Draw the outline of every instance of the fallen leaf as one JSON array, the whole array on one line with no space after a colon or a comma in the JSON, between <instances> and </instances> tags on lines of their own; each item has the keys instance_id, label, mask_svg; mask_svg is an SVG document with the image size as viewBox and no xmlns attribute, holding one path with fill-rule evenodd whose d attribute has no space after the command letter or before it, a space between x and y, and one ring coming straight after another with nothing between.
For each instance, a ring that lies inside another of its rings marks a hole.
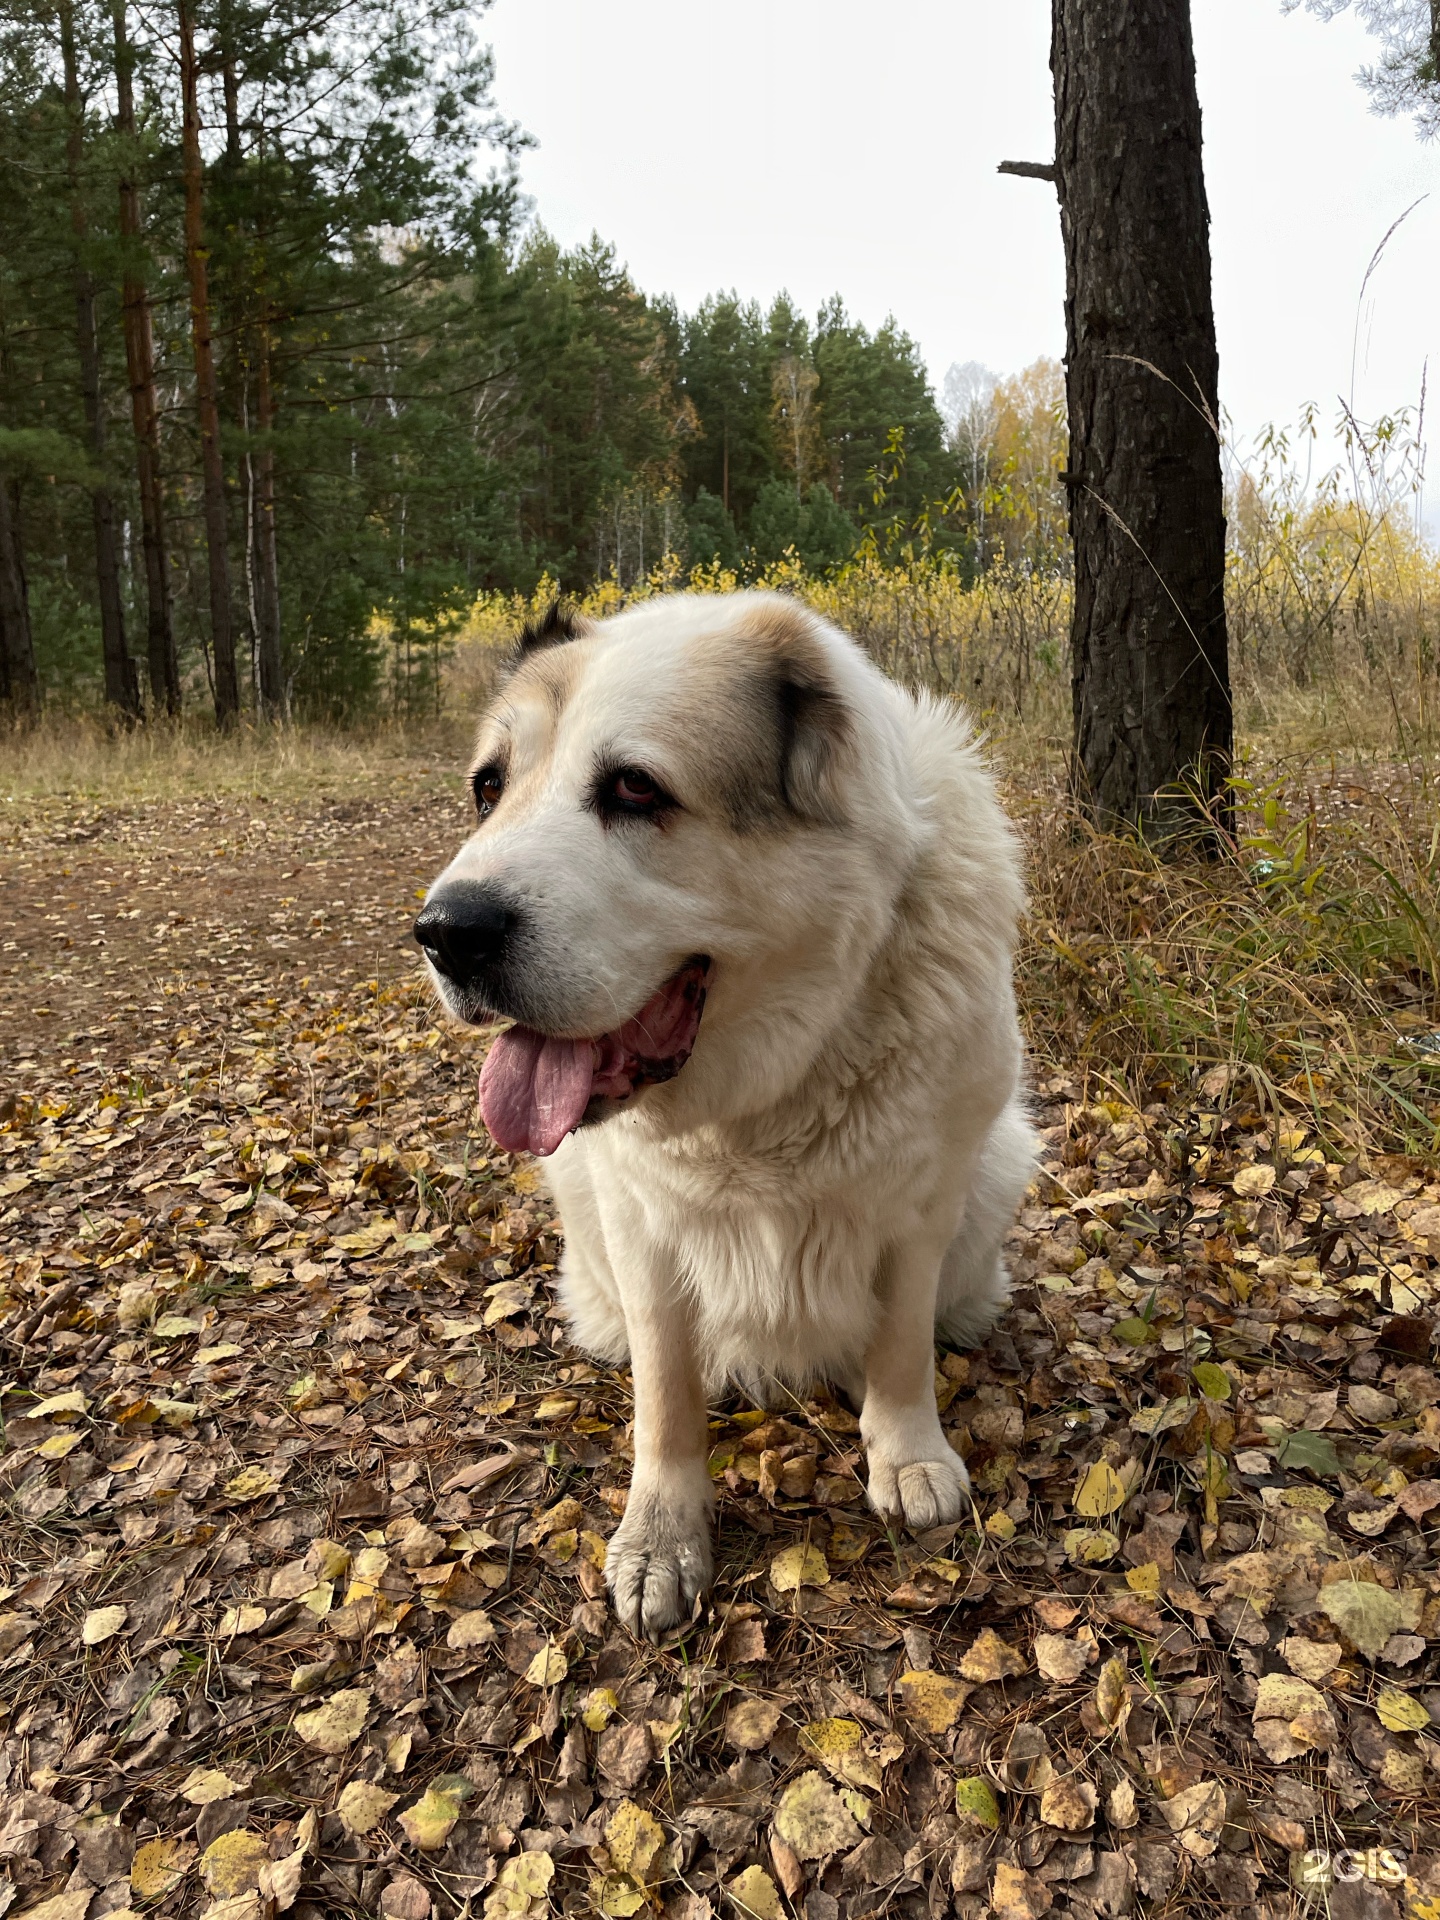
<instances>
[{"instance_id":1,"label":"fallen leaf","mask_svg":"<svg viewBox=\"0 0 1440 1920\"><path fill-rule=\"evenodd\" d=\"M1128 1497L1129 1489L1127 1482L1111 1465L1103 1461L1098 1461L1090 1466L1077 1488L1073 1503L1075 1510L1083 1516L1094 1519L1103 1518L1118 1510Z\"/></svg>"},{"instance_id":2,"label":"fallen leaf","mask_svg":"<svg viewBox=\"0 0 1440 1920\"><path fill-rule=\"evenodd\" d=\"M386 1920L428 1920L432 1909L431 1895L422 1882L409 1874L399 1874L380 1891L379 1910Z\"/></svg>"},{"instance_id":3,"label":"fallen leaf","mask_svg":"<svg viewBox=\"0 0 1440 1920\"><path fill-rule=\"evenodd\" d=\"M242 1828L223 1833L207 1847L200 1860L200 1871L207 1890L216 1898L227 1898L258 1888L261 1867L269 1862L268 1848L261 1837Z\"/></svg>"},{"instance_id":4,"label":"fallen leaf","mask_svg":"<svg viewBox=\"0 0 1440 1920\"><path fill-rule=\"evenodd\" d=\"M123 1628L128 1617L128 1608L122 1604L113 1604L88 1611L82 1625L82 1643L87 1646L96 1646L110 1639Z\"/></svg>"},{"instance_id":5,"label":"fallen leaf","mask_svg":"<svg viewBox=\"0 0 1440 1920\"><path fill-rule=\"evenodd\" d=\"M1382 1725L1396 1733L1425 1731L1431 1724L1431 1715L1421 1701L1414 1696L1396 1688L1383 1688L1376 1699L1376 1710Z\"/></svg>"},{"instance_id":6,"label":"fallen leaf","mask_svg":"<svg viewBox=\"0 0 1440 1920\"><path fill-rule=\"evenodd\" d=\"M432 1851L444 1845L460 1816L462 1808L462 1795L451 1782L454 1776L445 1776L445 1783L435 1782L428 1787L420 1800L399 1816L399 1822L412 1844L424 1851Z\"/></svg>"},{"instance_id":7,"label":"fallen leaf","mask_svg":"<svg viewBox=\"0 0 1440 1920\"><path fill-rule=\"evenodd\" d=\"M1000 1812L993 1790L983 1776L957 1777L954 1792L956 1813L963 1819L968 1819L991 1831L999 1830Z\"/></svg>"},{"instance_id":8,"label":"fallen leaf","mask_svg":"<svg viewBox=\"0 0 1440 1920\"><path fill-rule=\"evenodd\" d=\"M1339 1666L1343 1658L1343 1651L1337 1643L1322 1641L1313 1641L1303 1636L1292 1635L1281 1640L1277 1649L1292 1671L1301 1678L1312 1683L1322 1680Z\"/></svg>"},{"instance_id":9,"label":"fallen leaf","mask_svg":"<svg viewBox=\"0 0 1440 1920\"><path fill-rule=\"evenodd\" d=\"M1060 1775L1056 1774L1044 1789L1040 1799L1040 1819L1047 1825L1072 1833L1086 1831L1093 1825L1098 1796L1095 1786L1076 1775Z\"/></svg>"},{"instance_id":10,"label":"fallen leaf","mask_svg":"<svg viewBox=\"0 0 1440 1920\"><path fill-rule=\"evenodd\" d=\"M158 1900L180 1884L197 1850L193 1843L169 1837L158 1837L140 1844L133 1858L130 1873L130 1886L133 1893L146 1900Z\"/></svg>"},{"instance_id":11,"label":"fallen leaf","mask_svg":"<svg viewBox=\"0 0 1440 1920\"><path fill-rule=\"evenodd\" d=\"M551 1643L539 1649L527 1668L524 1677L532 1685L538 1687L550 1687L560 1684L567 1676L569 1669L567 1660L561 1648Z\"/></svg>"},{"instance_id":12,"label":"fallen leaf","mask_svg":"<svg viewBox=\"0 0 1440 1920\"><path fill-rule=\"evenodd\" d=\"M193 1805L200 1806L232 1797L243 1791L243 1783L219 1769L207 1769L196 1767L187 1777L179 1789L182 1797Z\"/></svg>"},{"instance_id":13,"label":"fallen leaf","mask_svg":"<svg viewBox=\"0 0 1440 1920\"><path fill-rule=\"evenodd\" d=\"M858 1722L844 1717L824 1719L806 1724L799 1731L798 1742L803 1754L816 1758L832 1776L846 1785L878 1792L881 1786L881 1769L872 1756L864 1750L864 1730Z\"/></svg>"},{"instance_id":14,"label":"fallen leaf","mask_svg":"<svg viewBox=\"0 0 1440 1920\"><path fill-rule=\"evenodd\" d=\"M542 1915L548 1908L548 1890L554 1875L554 1861L547 1852L522 1852L505 1861L485 1902L486 1920L511 1920L511 1916Z\"/></svg>"},{"instance_id":15,"label":"fallen leaf","mask_svg":"<svg viewBox=\"0 0 1440 1920\"><path fill-rule=\"evenodd\" d=\"M340 1753L353 1743L363 1729L374 1696L369 1688L340 1690L317 1708L296 1715L293 1723L296 1731L305 1743L324 1753Z\"/></svg>"},{"instance_id":16,"label":"fallen leaf","mask_svg":"<svg viewBox=\"0 0 1440 1920\"><path fill-rule=\"evenodd\" d=\"M932 1734L942 1734L956 1723L973 1688L949 1676L928 1669L905 1671L898 1682L903 1712L913 1723Z\"/></svg>"},{"instance_id":17,"label":"fallen leaf","mask_svg":"<svg viewBox=\"0 0 1440 1920\"><path fill-rule=\"evenodd\" d=\"M741 1912L752 1920L782 1920L783 1911L778 1890L769 1874L761 1866L753 1865L740 1872L725 1888L728 1896Z\"/></svg>"},{"instance_id":18,"label":"fallen leaf","mask_svg":"<svg viewBox=\"0 0 1440 1920\"><path fill-rule=\"evenodd\" d=\"M987 1920L1038 1920L1049 1911L1053 1903L1053 1897L1045 1883L1016 1865L1001 1860L996 1863L991 1888Z\"/></svg>"},{"instance_id":19,"label":"fallen leaf","mask_svg":"<svg viewBox=\"0 0 1440 1920\"><path fill-rule=\"evenodd\" d=\"M725 1739L742 1752L759 1751L768 1747L783 1717L784 1709L780 1702L753 1696L742 1696L735 1699L727 1711L724 1727ZM609 1710L612 1714L616 1707L612 1704Z\"/></svg>"},{"instance_id":20,"label":"fallen leaf","mask_svg":"<svg viewBox=\"0 0 1440 1920\"><path fill-rule=\"evenodd\" d=\"M372 1784L356 1780L347 1784L340 1794L336 1810L347 1832L354 1834L361 1834L371 1831L381 1823L398 1801L399 1795Z\"/></svg>"},{"instance_id":21,"label":"fallen leaf","mask_svg":"<svg viewBox=\"0 0 1440 1920\"><path fill-rule=\"evenodd\" d=\"M452 1619L446 1634L446 1645L455 1651L487 1645L496 1640L496 1629L490 1616L482 1609L473 1609L458 1613Z\"/></svg>"},{"instance_id":22,"label":"fallen leaf","mask_svg":"<svg viewBox=\"0 0 1440 1920\"><path fill-rule=\"evenodd\" d=\"M1403 1611L1397 1596L1372 1582L1342 1579L1322 1587L1316 1604L1358 1651L1373 1659L1378 1656L1388 1639L1403 1624Z\"/></svg>"},{"instance_id":23,"label":"fallen leaf","mask_svg":"<svg viewBox=\"0 0 1440 1920\"><path fill-rule=\"evenodd\" d=\"M853 1846L862 1838L862 1831L848 1805L817 1770L803 1774L786 1789L776 1810L774 1827L801 1860L818 1858Z\"/></svg>"},{"instance_id":24,"label":"fallen leaf","mask_svg":"<svg viewBox=\"0 0 1440 1920\"><path fill-rule=\"evenodd\" d=\"M831 1576L824 1554L819 1548L808 1544L796 1544L779 1552L770 1563L770 1581L778 1592L794 1592L803 1587L822 1587L829 1584Z\"/></svg>"},{"instance_id":25,"label":"fallen leaf","mask_svg":"<svg viewBox=\"0 0 1440 1920\"><path fill-rule=\"evenodd\" d=\"M1256 1163L1240 1169L1233 1178L1232 1187L1236 1194L1242 1197L1257 1197L1266 1194L1275 1186L1277 1175L1273 1165Z\"/></svg>"},{"instance_id":26,"label":"fallen leaf","mask_svg":"<svg viewBox=\"0 0 1440 1920\"><path fill-rule=\"evenodd\" d=\"M624 1799L616 1809L605 1829L606 1846L613 1866L643 1886L650 1884L655 1877L657 1865L665 1844L664 1830L654 1816L629 1799Z\"/></svg>"},{"instance_id":27,"label":"fallen leaf","mask_svg":"<svg viewBox=\"0 0 1440 1920\"><path fill-rule=\"evenodd\" d=\"M993 1628L982 1629L958 1663L960 1673L978 1684L990 1683L1004 1678L1022 1676L1027 1670L1027 1664L1022 1654L1000 1638Z\"/></svg>"},{"instance_id":28,"label":"fallen leaf","mask_svg":"<svg viewBox=\"0 0 1440 1920\"><path fill-rule=\"evenodd\" d=\"M1072 1685L1082 1678L1086 1670L1098 1657L1098 1646L1093 1634L1086 1629L1073 1638L1051 1633L1036 1635L1033 1649L1036 1665L1042 1677L1057 1684Z\"/></svg>"}]
</instances>

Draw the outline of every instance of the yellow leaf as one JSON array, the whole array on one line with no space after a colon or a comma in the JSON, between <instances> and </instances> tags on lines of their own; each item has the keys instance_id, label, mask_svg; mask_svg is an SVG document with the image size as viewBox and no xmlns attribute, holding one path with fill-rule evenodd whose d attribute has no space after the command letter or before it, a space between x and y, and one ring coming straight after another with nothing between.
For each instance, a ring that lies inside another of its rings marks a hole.
<instances>
[{"instance_id":1,"label":"yellow leaf","mask_svg":"<svg viewBox=\"0 0 1440 1920\"><path fill-rule=\"evenodd\" d=\"M725 1888L729 1898L749 1920L782 1920L783 1911L778 1890L770 1876L762 1867L755 1865L744 1870Z\"/></svg>"},{"instance_id":2,"label":"yellow leaf","mask_svg":"<svg viewBox=\"0 0 1440 1920\"><path fill-rule=\"evenodd\" d=\"M127 1607L122 1604L114 1604L88 1611L82 1625L82 1643L87 1646L98 1645L113 1637L125 1625L128 1615Z\"/></svg>"},{"instance_id":3,"label":"yellow leaf","mask_svg":"<svg viewBox=\"0 0 1440 1920\"><path fill-rule=\"evenodd\" d=\"M583 1705L581 1717L586 1728L593 1732L602 1732L619 1709L618 1698L612 1689L598 1686L587 1694Z\"/></svg>"},{"instance_id":4,"label":"yellow leaf","mask_svg":"<svg viewBox=\"0 0 1440 1920\"><path fill-rule=\"evenodd\" d=\"M652 1815L627 1798L621 1802L606 1827L606 1844L613 1866L643 1885L649 1884L655 1876L656 1863L665 1845L664 1830Z\"/></svg>"},{"instance_id":5,"label":"yellow leaf","mask_svg":"<svg viewBox=\"0 0 1440 1920\"><path fill-rule=\"evenodd\" d=\"M554 1861L547 1852L528 1852L515 1855L505 1861L484 1904L485 1920L514 1920L518 1916L543 1914L548 1903L548 1889L554 1873Z\"/></svg>"},{"instance_id":6,"label":"yellow leaf","mask_svg":"<svg viewBox=\"0 0 1440 1920\"><path fill-rule=\"evenodd\" d=\"M1354 1580L1338 1580L1322 1587L1316 1604L1359 1651L1373 1659L1379 1655L1384 1645L1402 1624L1402 1605L1396 1595L1374 1583Z\"/></svg>"},{"instance_id":7,"label":"yellow leaf","mask_svg":"<svg viewBox=\"0 0 1440 1920\"><path fill-rule=\"evenodd\" d=\"M793 1592L803 1587L821 1587L828 1584L831 1576L824 1554L819 1548L808 1544L797 1544L780 1551L770 1563L770 1580L778 1592Z\"/></svg>"},{"instance_id":8,"label":"yellow leaf","mask_svg":"<svg viewBox=\"0 0 1440 1920\"><path fill-rule=\"evenodd\" d=\"M898 1683L904 1712L909 1719L924 1730L933 1734L943 1734L956 1723L972 1688L961 1681L933 1671L910 1670L901 1675Z\"/></svg>"},{"instance_id":9,"label":"yellow leaf","mask_svg":"<svg viewBox=\"0 0 1440 1920\"><path fill-rule=\"evenodd\" d=\"M535 1420L544 1423L560 1422L578 1410L579 1402L574 1396L563 1394L554 1394L542 1398L535 1410Z\"/></svg>"},{"instance_id":10,"label":"yellow leaf","mask_svg":"<svg viewBox=\"0 0 1440 1920\"><path fill-rule=\"evenodd\" d=\"M1272 1165L1258 1163L1241 1168L1235 1175L1232 1184L1234 1192L1241 1197L1258 1197L1269 1192L1276 1183L1276 1171Z\"/></svg>"},{"instance_id":11,"label":"yellow leaf","mask_svg":"<svg viewBox=\"0 0 1440 1920\"><path fill-rule=\"evenodd\" d=\"M1113 1731L1121 1730L1128 1719L1131 1706L1131 1698L1126 1667L1119 1658L1111 1658L1102 1668L1096 1685L1095 1706L1099 1719Z\"/></svg>"},{"instance_id":12,"label":"yellow leaf","mask_svg":"<svg viewBox=\"0 0 1440 1920\"><path fill-rule=\"evenodd\" d=\"M258 1466L244 1468L227 1482L224 1491L227 1498L239 1502L250 1502L261 1498L276 1490L279 1483L273 1472Z\"/></svg>"},{"instance_id":13,"label":"yellow leaf","mask_svg":"<svg viewBox=\"0 0 1440 1920\"><path fill-rule=\"evenodd\" d=\"M187 1777L180 1787L181 1796L193 1805L204 1805L217 1800L231 1798L242 1790L242 1783L219 1769L208 1769L197 1767Z\"/></svg>"},{"instance_id":14,"label":"yellow leaf","mask_svg":"<svg viewBox=\"0 0 1440 1920\"><path fill-rule=\"evenodd\" d=\"M1085 1517L1097 1519L1105 1517L1119 1509L1128 1497L1127 1483L1115 1469L1104 1461L1097 1461L1089 1468L1077 1490L1074 1499L1074 1509Z\"/></svg>"},{"instance_id":15,"label":"yellow leaf","mask_svg":"<svg viewBox=\"0 0 1440 1920\"><path fill-rule=\"evenodd\" d=\"M592 1876L590 1891L592 1904L604 1920L629 1920L647 1905L647 1896L644 1889L627 1872L613 1871L605 1874Z\"/></svg>"},{"instance_id":16,"label":"yellow leaf","mask_svg":"<svg viewBox=\"0 0 1440 1920\"><path fill-rule=\"evenodd\" d=\"M201 1366L207 1366L240 1355L244 1349L236 1343L223 1343L198 1350L194 1358L194 1364Z\"/></svg>"},{"instance_id":17,"label":"yellow leaf","mask_svg":"<svg viewBox=\"0 0 1440 1920\"><path fill-rule=\"evenodd\" d=\"M340 1795L336 1810L345 1829L353 1835L369 1832L379 1825L397 1802L399 1795L374 1785L357 1780L347 1784Z\"/></svg>"},{"instance_id":18,"label":"yellow leaf","mask_svg":"<svg viewBox=\"0 0 1440 1920\"><path fill-rule=\"evenodd\" d=\"M731 1745L743 1751L759 1751L769 1746L784 1715L784 1709L781 1703L743 1695L734 1700L727 1713L724 1727L725 1737Z\"/></svg>"},{"instance_id":19,"label":"yellow leaf","mask_svg":"<svg viewBox=\"0 0 1440 1920\"><path fill-rule=\"evenodd\" d=\"M817 1770L802 1775L787 1788L776 1809L775 1828L781 1839L802 1859L812 1859L855 1846L863 1834L846 1803Z\"/></svg>"},{"instance_id":20,"label":"yellow leaf","mask_svg":"<svg viewBox=\"0 0 1440 1920\"><path fill-rule=\"evenodd\" d=\"M457 1793L432 1782L419 1802L399 1816L400 1824L413 1845L425 1851L435 1850L443 1845L460 1817L461 1801Z\"/></svg>"},{"instance_id":21,"label":"yellow leaf","mask_svg":"<svg viewBox=\"0 0 1440 1920\"><path fill-rule=\"evenodd\" d=\"M1140 1597L1153 1601L1160 1599L1161 1579L1158 1563L1152 1561L1141 1564L1127 1571L1125 1577L1127 1586Z\"/></svg>"},{"instance_id":22,"label":"yellow leaf","mask_svg":"<svg viewBox=\"0 0 1440 1920\"><path fill-rule=\"evenodd\" d=\"M957 1778L955 1785L955 1805L957 1814L963 1819L967 1818L992 1831L999 1830L1000 1812L993 1792L988 1782L981 1775Z\"/></svg>"},{"instance_id":23,"label":"yellow leaf","mask_svg":"<svg viewBox=\"0 0 1440 1920\"><path fill-rule=\"evenodd\" d=\"M301 1739L322 1753L342 1753L362 1732L372 1699L372 1692L366 1688L340 1690L316 1709L296 1714L293 1725Z\"/></svg>"},{"instance_id":24,"label":"yellow leaf","mask_svg":"<svg viewBox=\"0 0 1440 1920\"><path fill-rule=\"evenodd\" d=\"M267 1609L257 1605L241 1605L227 1608L221 1619L218 1631L221 1636L227 1638L252 1633L265 1624Z\"/></svg>"},{"instance_id":25,"label":"yellow leaf","mask_svg":"<svg viewBox=\"0 0 1440 1920\"><path fill-rule=\"evenodd\" d=\"M545 1646L535 1655L526 1670L524 1678L535 1687L548 1687L560 1684L568 1675L568 1662L562 1650L552 1643Z\"/></svg>"},{"instance_id":26,"label":"yellow leaf","mask_svg":"<svg viewBox=\"0 0 1440 1920\"><path fill-rule=\"evenodd\" d=\"M1398 1688L1383 1688L1378 1696L1376 1709L1382 1724L1389 1730L1397 1733L1422 1731L1431 1725L1431 1717L1427 1709L1418 1699Z\"/></svg>"},{"instance_id":27,"label":"yellow leaf","mask_svg":"<svg viewBox=\"0 0 1440 1920\"><path fill-rule=\"evenodd\" d=\"M81 1888L56 1894L34 1906L26 1908L18 1920L83 1920L95 1898L95 1889L87 1884ZM117 1913L116 1920L122 1920Z\"/></svg>"},{"instance_id":28,"label":"yellow leaf","mask_svg":"<svg viewBox=\"0 0 1440 1920\"><path fill-rule=\"evenodd\" d=\"M49 1437L36 1448L36 1452L39 1456L48 1460L57 1460L64 1459L81 1444L84 1436L80 1432L72 1431L65 1431Z\"/></svg>"},{"instance_id":29,"label":"yellow leaf","mask_svg":"<svg viewBox=\"0 0 1440 1920\"><path fill-rule=\"evenodd\" d=\"M86 1410L88 1403L85 1394L78 1389L51 1396L27 1411L26 1417L33 1419L58 1419L69 1418Z\"/></svg>"},{"instance_id":30,"label":"yellow leaf","mask_svg":"<svg viewBox=\"0 0 1440 1920\"><path fill-rule=\"evenodd\" d=\"M261 1867L269 1862L268 1846L259 1835L238 1829L223 1834L213 1841L201 1857L200 1870L208 1892L219 1898L231 1897L258 1888Z\"/></svg>"},{"instance_id":31,"label":"yellow leaf","mask_svg":"<svg viewBox=\"0 0 1440 1920\"><path fill-rule=\"evenodd\" d=\"M132 1892L145 1899L158 1900L179 1885L196 1851L192 1843L172 1838L158 1837L139 1846L132 1860L130 1883Z\"/></svg>"},{"instance_id":32,"label":"yellow leaf","mask_svg":"<svg viewBox=\"0 0 1440 1920\"><path fill-rule=\"evenodd\" d=\"M872 1756L863 1749L864 1730L858 1722L847 1718L829 1718L809 1723L801 1728L798 1741L802 1751L818 1759L828 1772L844 1784L879 1792L882 1783L880 1768Z\"/></svg>"},{"instance_id":33,"label":"yellow leaf","mask_svg":"<svg viewBox=\"0 0 1440 1920\"><path fill-rule=\"evenodd\" d=\"M1120 1548L1120 1541L1117 1535L1108 1529L1088 1528L1067 1529L1062 1539L1067 1556L1077 1565L1098 1565L1113 1558Z\"/></svg>"},{"instance_id":34,"label":"yellow leaf","mask_svg":"<svg viewBox=\"0 0 1440 1920\"><path fill-rule=\"evenodd\" d=\"M1023 1654L1002 1640L993 1628L983 1628L959 1662L959 1670L966 1678L980 1684L1022 1675L1028 1670Z\"/></svg>"},{"instance_id":35,"label":"yellow leaf","mask_svg":"<svg viewBox=\"0 0 1440 1920\"><path fill-rule=\"evenodd\" d=\"M152 1330L155 1337L162 1339L176 1339L200 1332L203 1324L196 1318L173 1314L162 1315L156 1322Z\"/></svg>"}]
</instances>

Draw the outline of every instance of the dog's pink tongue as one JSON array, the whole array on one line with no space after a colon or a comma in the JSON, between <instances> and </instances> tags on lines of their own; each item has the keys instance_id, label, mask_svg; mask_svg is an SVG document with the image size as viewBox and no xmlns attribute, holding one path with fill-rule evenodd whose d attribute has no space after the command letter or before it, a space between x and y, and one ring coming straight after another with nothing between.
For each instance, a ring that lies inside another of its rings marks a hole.
<instances>
[{"instance_id":1,"label":"dog's pink tongue","mask_svg":"<svg viewBox=\"0 0 1440 1920\"><path fill-rule=\"evenodd\" d=\"M479 1105L486 1125L498 1145L506 1151L549 1156L580 1123L592 1094L595 1048L593 1040L548 1037L517 1025L496 1038L485 1061L479 1081Z\"/></svg>"}]
</instances>

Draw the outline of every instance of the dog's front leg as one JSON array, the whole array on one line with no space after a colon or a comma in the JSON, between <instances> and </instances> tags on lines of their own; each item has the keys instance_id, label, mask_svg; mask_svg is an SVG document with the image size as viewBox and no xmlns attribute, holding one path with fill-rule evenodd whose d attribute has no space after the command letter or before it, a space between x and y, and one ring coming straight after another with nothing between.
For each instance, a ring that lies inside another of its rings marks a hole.
<instances>
[{"instance_id":1,"label":"dog's front leg","mask_svg":"<svg viewBox=\"0 0 1440 1920\"><path fill-rule=\"evenodd\" d=\"M605 1571L617 1617L637 1636L655 1638L685 1618L712 1576L711 1519L714 1495L707 1465L706 1405L690 1306L679 1283L674 1260L651 1242L637 1220L605 1221L611 1246L628 1333L634 1388L634 1468L624 1517L609 1544Z\"/></svg>"},{"instance_id":2,"label":"dog's front leg","mask_svg":"<svg viewBox=\"0 0 1440 1920\"><path fill-rule=\"evenodd\" d=\"M934 1390L934 1324L940 1265L945 1249L922 1243L889 1249L879 1277L880 1308L865 1360L861 1429L868 1456L870 1503L881 1513L903 1519L912 1529L921 1530L959 1520L969 1504L969 1479L963 1462L949 1445L940 1422Z\"/></svg>"}]
</instances>

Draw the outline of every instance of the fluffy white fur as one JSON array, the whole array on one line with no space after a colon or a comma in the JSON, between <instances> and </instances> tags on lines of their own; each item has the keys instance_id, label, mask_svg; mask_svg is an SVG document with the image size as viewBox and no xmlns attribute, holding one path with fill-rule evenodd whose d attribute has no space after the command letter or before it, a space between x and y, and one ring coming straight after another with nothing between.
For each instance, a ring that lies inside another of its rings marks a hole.
<instances>
[{"instance_id":1,"label":"fluffy white fur","mask_svg":"<svg viewBox=\"0 0 1440 1920\"><path fill-rule=\"evenodd\" d=\"M940 1425L932 1385L934 1332L966 1344L982 1337L1007 1296L1001 1243L1033 1167L1011 967L1022 889L1016 842L962 714L891 684L850 639L789 602L739 594L644 602L554 652L546 700L527 698L523 666L500 703L515 770L503 806L442 877L501 878L522 888L553 936L546 987L562 1008L555 1031L595 1032L632 1013L689 954L710 954L715 973L693 1056L678 1077L570 1136L544 1167L566 1229L562 1295L578 1343L607 1362L632 1364L637 1399L632 1493L607 1559L614 1606L633 1631L656 1635L685 1615L711 1575L705 1400L734 1379L759 1396L828 1379L859 1407L872 1503L920 1530L961 1516L969 1480ZM712 799L718 754L746 728L745 661L760 683L792 654L827 691L826 724L794 743L801 815L740 829ZM679 797L683 811L664 832L608 833L577 801L596 754L647 767ZM696 731L708 699L714 728Z\"/></svg>"}]
</instances>

